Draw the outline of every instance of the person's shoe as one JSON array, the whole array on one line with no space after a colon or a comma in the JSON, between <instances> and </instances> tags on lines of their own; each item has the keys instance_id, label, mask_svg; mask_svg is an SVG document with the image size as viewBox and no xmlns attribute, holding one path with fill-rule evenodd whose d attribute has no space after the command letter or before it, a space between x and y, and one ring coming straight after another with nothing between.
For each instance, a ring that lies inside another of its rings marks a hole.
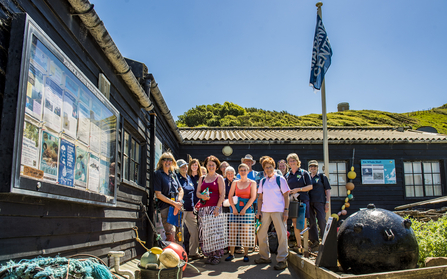
<instances>
[{"instance_id":1,"label":"person's shoe","mask_svg":"<svg viewBox=\"0 0 447 279\"><path fill-rule=\"evenodd\" d=\"M244 262L249 262L249 258L246 254L243 259Z\"/></svg>"},{"instance_id":2,"label":"person's shoe","mask_svg":"<svg viewBox=\"0 0 447 279\"><path fill-rule=\"evenodd\" d=\"M257 264L268 264L272 262L271 259L266 259L260 258L253 261Z\"/></svg>"},{"instance_id":3,"label":"person's shoe","mask_svg":"<svg viewBox=\"0 0 447 279\"><path fill-rule=\"evenodd\" d=\"M217 258L213 257L211 261L212 266L213 265L216 265L220 263L220 260Z\"/></svg>"},{"instance_id":4,"label":"person's shoe","mask_svg":"<svg viewBox=\"0 0 447 279\"><path fill-rule=\"evenodd\" d=\"M208 257L205 261L206 264L211 264L211 263L213 259L213 257Z\"/></svg>"},{"instance_id":5,"label":"person's shoe","mask_svg":"<svg viewBox=\"0 0 447 279\"><path fill-rule=\"evenodd\" d=\"M316 241L312 241L309 247L309 248L313 249L319 246L319 241L315 240Z\"/></svg>"},{"instance_id":6,"label":"person's shoe","mask_svg":"<svg viewBox=\"0 0 447 279\"><path fill-rule=\"evenodd\" d=\"M232 261L234 259L234 255L230 254L225 260L226 261Z\"/></svg>"},{"instance_id":7,"label":"person's shoe","mask_svg":"<svg viewBox=\"0 0 447 279\"><path fill-rule=\"evenodd\" d=\"M188 255L188 259L191 260L195 260L203 258L204 256L200 254L198 254L189 256Z\"/></svg>"},{"instance_id":8,"label":"person's shoe","mask_svg":"<svg viewBox=\"0 0 447 279\"><path fill-rule=\"evenodd\" d=\"M274 267L275 270L282 270L288 267L287 261L280 261L282 262L278 262Z\"/></svg>"}]
</instances>

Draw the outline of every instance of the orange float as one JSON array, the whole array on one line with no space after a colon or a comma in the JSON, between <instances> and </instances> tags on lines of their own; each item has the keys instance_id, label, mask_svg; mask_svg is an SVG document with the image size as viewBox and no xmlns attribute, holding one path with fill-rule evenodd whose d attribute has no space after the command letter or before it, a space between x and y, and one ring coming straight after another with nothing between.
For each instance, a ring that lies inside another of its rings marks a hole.
<instances>
[{"instance_id":1,"label":"orange float","mask_svg":"<svg viewBox=\"0 0 447 279\"><path fill-rule=\"evenodd\" d=\"M352 191L355 187L355 185L351 182L346 183L346 186L345 186L347 190Z\"/></svg>"}]
</instances>

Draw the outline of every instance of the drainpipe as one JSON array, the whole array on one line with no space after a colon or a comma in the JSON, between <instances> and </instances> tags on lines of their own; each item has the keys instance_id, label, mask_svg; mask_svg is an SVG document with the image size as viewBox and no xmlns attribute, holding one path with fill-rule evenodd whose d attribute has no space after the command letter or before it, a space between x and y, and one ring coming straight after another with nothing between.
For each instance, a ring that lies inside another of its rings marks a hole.
<instances>
[{"instance_id":1,"label":"drainpipe","mask_svg":"<svg viewBox=\"0 0 447 279\"><path fill-rule=\"evenodd\" d=\"M132 92L135 94L138 99L141 106L148 111L152 110L154 106L134 75L130 68L114 42L94 9L92 4L87 0L68 0L75 12L74 15L78 16L90 32L97 42L114 67L116 71L123 79Z\"/></svg>"}]
</instances>

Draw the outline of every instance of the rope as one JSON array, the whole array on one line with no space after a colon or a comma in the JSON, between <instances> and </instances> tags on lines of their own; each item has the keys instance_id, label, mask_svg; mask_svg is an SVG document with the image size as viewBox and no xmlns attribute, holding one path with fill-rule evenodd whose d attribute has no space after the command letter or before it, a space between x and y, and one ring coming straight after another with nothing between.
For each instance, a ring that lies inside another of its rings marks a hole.
<instances>
[{"instance_id":1,"label":"rope","mask_svg":"<svg viewBox=\"0 0 447 279\"><path fill-rule=\"evenodd\" d=\"M138 232L138 227L136 226L135 225L132 229L135 231L136 235L136 241L138 241L145 250L146 248L146 251L147 251L151 250L146 247L145 246L144 244L146 244L146 241L142 241L139 237Z\"/></svg>"}]
</instances>

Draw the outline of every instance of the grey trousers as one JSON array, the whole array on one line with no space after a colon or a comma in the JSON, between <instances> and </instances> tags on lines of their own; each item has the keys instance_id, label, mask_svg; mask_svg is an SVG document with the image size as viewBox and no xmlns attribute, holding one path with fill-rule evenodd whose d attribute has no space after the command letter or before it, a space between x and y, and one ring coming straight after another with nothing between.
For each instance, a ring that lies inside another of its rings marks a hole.
<instances>
[{"instance_id":1,"label":"grey trousers","mask_svg":"<svg viewBox=\"0 0 447 279\"><path fill-rule=\"evenodd\" d=\"M268 229L272 221L273 223L277 234L278 240L278 249L276 258L277 262L281 262L286 260L288 255L288 244L287 235L286 224L283 220L283 212L262 212L261 222L261 226L258 232L259 252L261 258L266 259L270 258L269 246L268 241Z\"/></svg>"},{"instance_id":2,"label":"grey trousers","mask_svg":"<svg viewBox=\"0 0 447 279\"><path fill-rule=\"evenodd\" d=\"M183 214L183 222L187 227L190 235L189 242L189 256L193 256L198 255L199 240L198 237L198 226L197 219L196 215L193 214L193 211L184 211ZM183 231L182 233L183 237L185 235Z\"/></svg>"}]
</instances>

